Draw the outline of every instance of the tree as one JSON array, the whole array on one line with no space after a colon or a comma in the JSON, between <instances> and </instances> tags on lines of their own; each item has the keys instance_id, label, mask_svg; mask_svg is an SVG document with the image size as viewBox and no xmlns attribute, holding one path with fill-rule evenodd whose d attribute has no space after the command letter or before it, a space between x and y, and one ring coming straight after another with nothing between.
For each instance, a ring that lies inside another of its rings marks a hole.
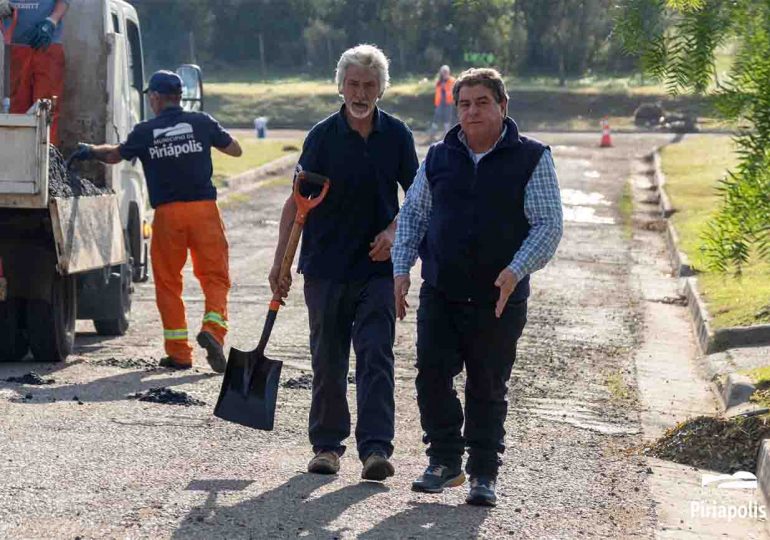
<instances>
[{"instance_id":1,"label":"tree","mask_svg":"<svg viewBox=\"0 0 770 540\"><path fill-rule=\"evenodd\" d=\"M629 50L641 53L642 61L647 70L666 82L671 94L686 91L714 94L718 108L726 118L736 121L740 127L735 138L738 150L739 163L720 184L721 206L707 226L702 247L711 269L722 271L734 269L738 274L754 253L764 258L770 258L770 3L766 0L626 0L621 7L617 28ZM739 49L726 82L716 81L715 50L728 40L735 40ZM665 13L668 24L646 25L650 13Z\"/></svg>"}]
</instances>

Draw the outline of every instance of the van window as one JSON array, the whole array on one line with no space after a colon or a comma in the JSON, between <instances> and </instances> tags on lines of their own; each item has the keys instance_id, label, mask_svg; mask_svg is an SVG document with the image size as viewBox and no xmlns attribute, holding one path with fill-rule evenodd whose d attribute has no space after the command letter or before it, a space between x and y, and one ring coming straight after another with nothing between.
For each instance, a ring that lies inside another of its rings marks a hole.
<instances>
[{"instance_id":1,"label":"van window","mask_svg":"<svg viewBox=\"0 0 770 540\"><path fill-rule=\"evenodd\" d=\"M117 34L121 34L121 33L118 14L114 12L112 12L111 16L112 18L112 22L113 32Z\"/></svg>"},{"instance_id":2,"label":"van window","mask_svg":"<svg viewBox=\"0 0 770 540\"><path fill-rule=\"evenodd\" d=\"M129 73L129 80L131 88L132 100L132 113L140 120L145 120L145 103L142 95L144 82L141 41L138 27L132 20L126 20L127 25Z\"/></svg>"}]
</instances>

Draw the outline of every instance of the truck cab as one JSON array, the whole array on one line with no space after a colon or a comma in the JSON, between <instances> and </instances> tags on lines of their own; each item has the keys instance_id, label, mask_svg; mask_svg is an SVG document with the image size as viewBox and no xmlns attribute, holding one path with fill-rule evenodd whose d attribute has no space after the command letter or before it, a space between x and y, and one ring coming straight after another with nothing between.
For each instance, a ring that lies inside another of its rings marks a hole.
<instances>
[{"instance_id":1,"label":"truck cab","mask_svg":"<svg viewBox=\"0 0 770 540\"><path fill-rule=\"evenodd\" d=\"M0 114L0 160L4 165L0 173L0 361L18 361L31 352L37 361L63 362L73 349L76 319L92 320L98 335L123 335L128 329L134 283L148 280L149 211L146 186L141 163L124 161L111 167L95 162L77 164L77 174L110 191L95 196L49 197L49 136L51 104L40 100L29 114ZM144 65L140 25L136 10L125 0L72 0L64 21L63 45L66 59L64 94L58 101L61 153L68 157L80 142L116 144L124 141L136 123L148 118L148 106L144 96ZM182 66L185 83L185 108L202 106L202 88L198 66ZM10 92L0 78L0 98Z\"/></svg>"}]
</instances>

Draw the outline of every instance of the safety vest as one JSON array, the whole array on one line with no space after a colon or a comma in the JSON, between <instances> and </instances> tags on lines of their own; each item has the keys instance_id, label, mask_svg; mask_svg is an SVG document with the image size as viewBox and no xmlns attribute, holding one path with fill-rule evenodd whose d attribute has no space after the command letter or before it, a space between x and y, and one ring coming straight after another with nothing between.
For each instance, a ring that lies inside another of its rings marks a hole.
<instances>
[{"instance_id":1,"label":"safety vest","mask_svg":"<svg viewBox=\"0 0 770 540\"><path fill-rule=\"evenodd\" d=\"M437 81L435 88L434 106L439 106L441 103L442 86L444 87L446 98L446 104L451 105L454 103L453 96L452 92L455 81L454 77L450 77L445 81Z\"/></svg>"}]
</instances>

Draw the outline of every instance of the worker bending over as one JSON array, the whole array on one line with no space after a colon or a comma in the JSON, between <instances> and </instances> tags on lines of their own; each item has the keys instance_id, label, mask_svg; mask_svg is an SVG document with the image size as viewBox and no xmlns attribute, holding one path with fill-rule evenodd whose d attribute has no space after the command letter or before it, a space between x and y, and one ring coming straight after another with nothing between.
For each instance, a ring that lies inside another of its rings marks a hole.
<instances>
[{"instance_id":1,"label":"worker bending over","mask_svg":"<svg viewBox=\"0 0 770 540\"><path fill-rule=\"evenodd\" d=\"M223 348L227 327L227 297L230 287L227 242L224 227L216 201L217 192L212 180L211 147L235 157L242 155L241 145L214 118L204 113L184 111L181 107L182 81L176 73L161 70L152 76L145 92L156 118L137 124L123 144L94 146L81 143L73 158L78 159L93 159L112 164L136 158L141 160L147 181L151 206L155 209L151 255L157 302L164 328L166 358L161 360L160 366L187 369L192 366L192 349L188 342L188 329L182 293L183 285L182 271L190 251L195 275L199 280L205 296L205 315L197 341L207 352L208 361L214 371L223 373L226 363Z\"/></svg>"},{"instance_id":2,"label":"worker bending over","mask_svg":"<svg viewBox=\"0 0 770 540\"><path fill-rule=\"evenodd\" d=\"M56 96L60 102L62 98L64 85L65 56L62 44L63 19L71 0L0 0L0 18L3 22L3 33L12 31L11 41L10 84L10 113L15 114L25 113L38 99L50 99ZM52 144L58 145L58 106L55 106L50 134ZM16 10L17 24L12 28L13 10Z\"/></svg>"}]
</instances>

